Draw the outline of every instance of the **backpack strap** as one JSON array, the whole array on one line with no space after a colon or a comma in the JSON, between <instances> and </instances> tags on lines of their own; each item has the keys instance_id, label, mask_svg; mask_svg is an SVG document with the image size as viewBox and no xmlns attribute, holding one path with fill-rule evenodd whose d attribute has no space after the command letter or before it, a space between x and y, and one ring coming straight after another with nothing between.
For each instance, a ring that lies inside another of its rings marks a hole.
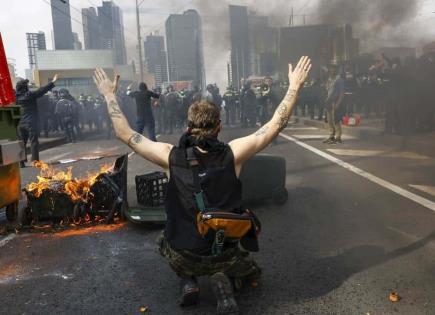
<instances>
[{"instance_id":1,"label":"backpack strap","mask_svg":"<svg viewBox=\"0 0 435 315\"><path fill-rule=\"evenodd\" d=\"M194 152L194 147L190 147L186 149L187 155L187 160L191 169L193 177L193 181L195 190L194 195L197 206L199 211L201 212L205 212L206 210L205 206L203 190L202 190L200 181L199 172L199 162Z\"/></svg>"}]
</instances>

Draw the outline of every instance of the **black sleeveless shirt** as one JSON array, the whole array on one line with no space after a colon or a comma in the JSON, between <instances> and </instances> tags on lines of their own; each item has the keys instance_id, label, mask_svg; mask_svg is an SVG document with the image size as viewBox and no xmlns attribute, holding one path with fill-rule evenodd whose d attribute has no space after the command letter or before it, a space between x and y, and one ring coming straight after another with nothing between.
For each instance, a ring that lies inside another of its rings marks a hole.
<instances>
[{"instance_id":1,"label":"black sleeveless shirt","mask_svg":"<svg viewBox=\"0 0 435 315\"><path fill-rule=\"evenodd\" d=\"M181 147L173 147L170 153L169 160L170 179L168 185L167 196L165 206L167 217L165 236L172 248L176 250L187 250L200 255L206 255L210 252L214 239L213 235L202 237L198 232L196 224L196 217L198 212L194 197L194 185L192 172L186 158L186 149ZM195 153L199 162L199 174L204 195L206 208L237 212L241 210L242 196L242 189L240 180L236 176L233 153L229 145L222 145L219 149L203 153L195 148Z\"/></svg>"}]
</instances>

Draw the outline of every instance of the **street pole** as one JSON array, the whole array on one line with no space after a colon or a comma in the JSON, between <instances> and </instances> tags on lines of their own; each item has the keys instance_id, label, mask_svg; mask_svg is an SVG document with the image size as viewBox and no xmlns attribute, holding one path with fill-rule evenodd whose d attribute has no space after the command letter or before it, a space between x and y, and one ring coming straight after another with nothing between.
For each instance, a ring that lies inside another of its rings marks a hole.
<instances>
[{"instance_id":1,"label":"street pole","mask_svg":"<svg viewBox=\"0 0 435 315\"><path fill-rule=\"evenodd\" d=\"M144 79L143 67L142 52L142 47L140 31L139 9L139 7L138 0L136 0L136 11L137 29L138 48L139 58L140 75L140 79L142 83Z\"/></svg>"}]
</instances>

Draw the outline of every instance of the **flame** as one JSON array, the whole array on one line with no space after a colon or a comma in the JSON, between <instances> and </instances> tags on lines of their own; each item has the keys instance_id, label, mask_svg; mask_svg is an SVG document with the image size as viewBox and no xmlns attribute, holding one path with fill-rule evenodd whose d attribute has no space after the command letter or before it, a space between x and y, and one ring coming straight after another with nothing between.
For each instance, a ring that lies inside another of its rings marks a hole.
<instances>
[{"instance_id":1,"label":"flame","mask_svg":"<svg viewBox=\"0 0 435 315\"><path fill-rule=\"evenodd\" d=\"M101 232L113 232L123 228L125 225L124 221L120 223L107 225L100 225L92 226L80 229L72 229L59 232L52 234L52 236L58 238L62 238L74 236L79 236L93 234L97 234Z\"/></svg>"},{"instance_id":2,"label":"flame","mask_svg":"<svg viewBox=\"0 0 435 315\"><path fill-rule=\"evenodd\" d=\"M36 197L39 198L45 190L50 189L54 183L58 183L62 186L56 188L61 192L65 192L73 201L77 201L81 200L87 202L90 195L92 185L96 183L100 174L109 172L113 169L113 165L109 164L106 164L100 167L100 170L94 173L88 173L86 177L82 178L73 178L72 167L68 167L66 171L63 171L50 166L42 161L34 161L33 166L40 169L40 173L37 177L37 181L27 185L26 189Z\"/></svg>"}]
</instances>

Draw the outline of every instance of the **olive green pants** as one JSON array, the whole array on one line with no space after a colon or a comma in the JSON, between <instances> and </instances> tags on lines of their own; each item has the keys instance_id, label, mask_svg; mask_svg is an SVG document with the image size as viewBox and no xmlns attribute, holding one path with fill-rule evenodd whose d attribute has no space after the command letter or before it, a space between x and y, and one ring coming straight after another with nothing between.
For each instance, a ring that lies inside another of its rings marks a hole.
<instances>
[{"instance_id":1,"label":"olive green pants","mask_svg":"<svg viewBox=\"0 0 435 315\"><path fill-rule=\"evenodd\" d=\"M237 247L225 250L221 256L202 256L196 255L188 251L177 251L172 248L167 241L162 233L158 240L159 250L162 256L166 258L171 268L181 277L204 276L209 276L219 272L223 272L230 277L249 280L253 281L259 278L261 270L255 262L254 260L249 257L249 253L241 250Z\"/></svg>"}]
</instances>

